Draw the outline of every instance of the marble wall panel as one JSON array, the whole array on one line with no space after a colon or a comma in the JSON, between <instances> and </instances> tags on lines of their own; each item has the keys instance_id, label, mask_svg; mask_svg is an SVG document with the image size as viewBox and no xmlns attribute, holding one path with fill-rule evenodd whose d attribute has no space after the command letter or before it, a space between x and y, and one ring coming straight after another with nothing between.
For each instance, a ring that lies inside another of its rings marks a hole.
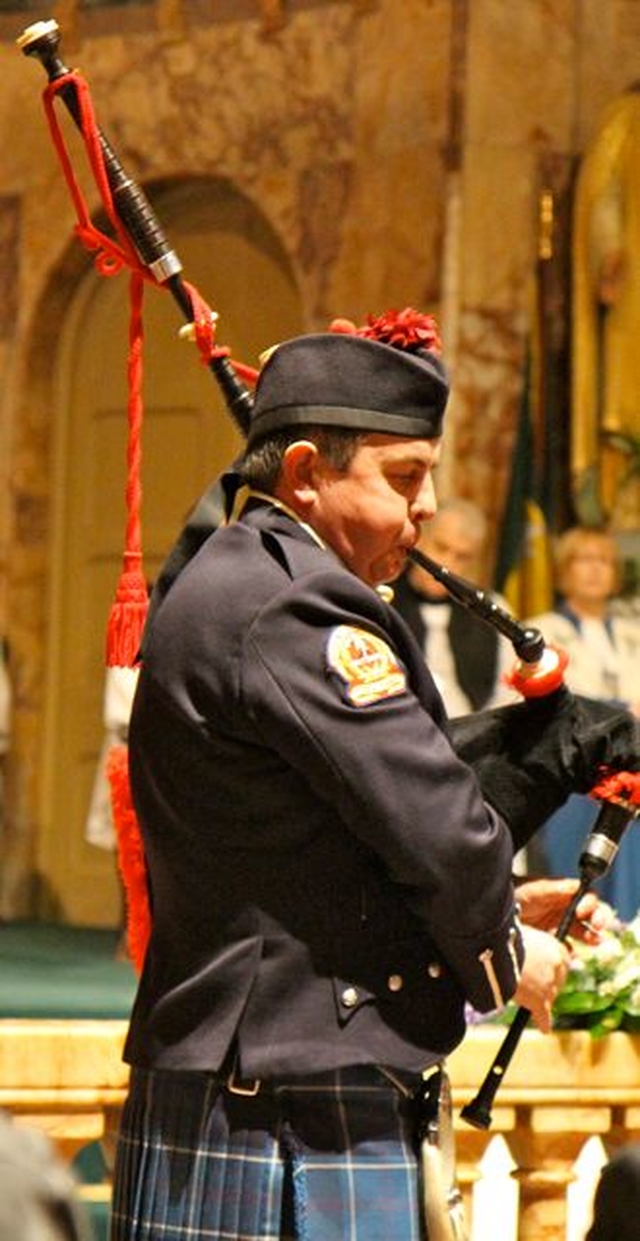
<instances>
[{"instance_id":1,"label":"marble wall panel","mask_svg":"<svg viewBox=\"0 0 640 1241\"><path fill-rule=\"evenodd\" d=\"M467 137L470 142L501 146L518 146L538 135L564 148L571 143L573 118L573 87L577 63L576 5L573 0L528 0L516 8L502 0L473 0L469 7L469 48L467 72L466 112Z\"/></svg>"},{"instance_id":2,"label":"marble wall panel","mask_svg":"<svg viewBox=\"0 0 640 1241\"><path fill-rule=\"evenodd\" d=\"M488 545L484 579L490 583L495 555L495 543L511 466L511 456L522 383L524 318L510 311L502 311L488 304L463 311L460 322L460 344L456 369L454 375L449 423L445 436L446 475L449 493L463 495L475 501L486 513L491 534Z\"/></svg>"},{"instance_id":3,"label":"marble wall panel","mask_svg":"<svg viewBox=\"0 0 640 1241\"><path fill-rule=\"evenodd\" d=\"M464 307L476 309L484 306L503 311L520 309L525 303L536 252L537 200L539 185L536 147L524 145L504 148L475 143L467 148L463 176L461 301Z\"/></svg>"},{"instance_id":4,"label":"marble wall panel","mask_svg":"<svg viewBox=\"0 0 640 1241\"><path fill-rule=\"evenodd\" d=\"M447 100L450 67L451 5L448 0L403 0L401 10L396 0L381 0L369 16L358 23L354 88L356 100L356 138L373 163L390 150L422 148L424 142L441 144L446 140L448 119Z\"/></svg>"},{"instance_id":5,"label":"marble wall panel","mask_svg":"<svg viewBox=\"0 0 640 1241\"><path fill-rule=\"evenodd\" d=\"M411 304L426 310L437 310L439 295L439 274L442 240L443 170L437 154L424 149L421 159L408 162L404 152L377 162L376 167L359 165L351 170L352 182L342 230L342 249L331 276L329 302L334 312L360 318L368 312Z\"/></svg>"},{"instance_id":6,"label":"marble wall panel","mask_svg":"<svg viewBox=\"0 0 640 1241\"><path fill-rule=\"evenodd\" d=\"M7 340L14 334L19 298L19 287L18 283L19 267L20 199L15 195L0 195L0 269L2 273L2 295L0 299L0 339Z\"/></svg>"}]
</instances>

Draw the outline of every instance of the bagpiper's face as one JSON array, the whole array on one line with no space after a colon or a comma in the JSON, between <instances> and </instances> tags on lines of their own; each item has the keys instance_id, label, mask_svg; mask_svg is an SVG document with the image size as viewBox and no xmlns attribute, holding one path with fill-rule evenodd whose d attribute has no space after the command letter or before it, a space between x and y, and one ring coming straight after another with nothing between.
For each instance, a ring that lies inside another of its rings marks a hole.
<instances>
[{"instance_id":1,"label":"bagpiper's face","mask_svg":"<svg viewBox=\"0 0 640 1241\"><path fill-rule=\"evenodd\" d=\"M315 471L315 496L307 519L320 536L327 542L356 576L373 587L394 580L403 571L408 553L419 539L421 523L433 517L437 507L433 476L440 457L440 440L415 439L375 434L361 440L346 472L339 472L318 455Z\"/></svg>"}]
</instances>

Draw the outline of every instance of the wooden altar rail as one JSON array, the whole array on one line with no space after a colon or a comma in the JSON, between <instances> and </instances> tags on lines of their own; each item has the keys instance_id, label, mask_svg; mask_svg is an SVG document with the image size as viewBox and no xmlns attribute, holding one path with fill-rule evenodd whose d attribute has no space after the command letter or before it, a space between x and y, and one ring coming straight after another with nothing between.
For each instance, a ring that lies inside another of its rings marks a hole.
<instances>
[{"instance_id":1,"label":"wooden altar rail","mask_svg":"<svg viewBox=\"0 0 640 1241\"><path fill-rule=\"evenodd\" d=\"M629 1140L640 1140L640 1037L616 1033L596 1042L580 1031L545 1036L527 1029L498 1093L490 1131L478 1131L456 1118L458 1176L465 1195L471 1241L543 1241L581 1241L590 1216L590 1200L598 1170L606 1154ZM101 1140L109 1163L129 1075L121 1057L126 1021L0 1020L0 1105L21 1121L44 1128L69 1160L89 1142ZM448 1060L456 1112L473 1097L505 1033L502 1027L472 1027L463 1043ZM108 1196L108 1185L86 1189L93 1197Z\"/></svg>"},{"instance_id":2,"label":"wooden altar rail","mask_svg":"<svg viewBox=\"0 0 640 1241\"><path fill-rule=\"evenodd\" d=\"M497 1093L491 1128L487 1132L475 1130L458 1118L456 1122L458 1174L466 1199L472 1241L494 1241L502 1200L508 1211L510 1188L515 1180L518 1191L517 1226L511 1237L503 1226L499 1241L582 1241L591 1217L591 1202L599 1169L607 1155L628 1141L640 1140L640 1038L618 1033L593 1041L586 1032L572 1031L545 1036L527 1029ZM456 1111L474 1096L505 1034L503 1027L472 1028L464 1042L448 1060ZM498 1134L507 1156L491 1165L490 1150Z\"/></svg>"}]
</instances>

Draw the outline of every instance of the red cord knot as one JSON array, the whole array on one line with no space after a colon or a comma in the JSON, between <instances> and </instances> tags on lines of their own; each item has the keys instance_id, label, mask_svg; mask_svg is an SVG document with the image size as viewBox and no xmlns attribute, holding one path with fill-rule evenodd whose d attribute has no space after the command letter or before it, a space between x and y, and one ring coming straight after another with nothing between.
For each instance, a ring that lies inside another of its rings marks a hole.
<instances>
[{"instance_id":1,"label":"red cord knot","mask_svg":"<svg viewBox=\"0 0 640 1241\"><path fill-rule=\"evenodd\" d=\"M640 772L632 772L625 771L605 774L598 784L590 792L590 796L599 800L613 802L630 808L637 807L636 813L640 813Z\"/></svg>"}]
</instances>

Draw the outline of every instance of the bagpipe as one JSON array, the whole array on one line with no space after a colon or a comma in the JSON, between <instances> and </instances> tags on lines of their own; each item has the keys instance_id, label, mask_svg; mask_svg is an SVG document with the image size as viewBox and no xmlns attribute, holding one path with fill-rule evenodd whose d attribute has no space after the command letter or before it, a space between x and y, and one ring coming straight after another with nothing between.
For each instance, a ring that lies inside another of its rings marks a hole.
<instances>
[{"instance_id":1,"label":"bagpipe","mask_svg":"<svg viewBox=\"0 0 640 1241\"><path fill-rule=\"evenodd\" d=\"M588 888L611 865L626 827L640 814L640 775L624 772L625 764L638 759L638 732L627 713L571 696L562 683L567 657L547 645L540 632L515 620L486 592L414 549L409 556L445 585L451 596L511 641L517 658L511 682L525 701L451 722L452 741L458 753L474 768L485 797L499 811L511 828L515 847L520 847L573 790L588 792L601 803L598 819L580 856L580 879L557 934L561 938L568 936L576 908ZM146 281L171 293L187 323L180 332L194 337L202 361L207 365L221 389L228 410L243 436L248 432L253 399L250 387L258 372L235 361L215 343L216 314L182 274L182 267L143 191L127 173L97 123L86 83L79 73L68 69L59 56L60 31L55 20L30 25L17 41L24 55L40 60L49 81L44 94L45 113L78 215L76 232L83 245L97 253L96 266L101 275L112 275L126 266L131 273L130 382L126 544L123 568L107 630L107 663L134 663L139 654L148 607L147 586L142 573L139 522L140 414L139 321L142 287ZM147 910L132 927L132 910L144 908L146 880L140 838L134 831L136 816L128 796L126 751L120 750L110 765L115 819L124 825L118 848L130 856L123 872L129 907L129 936L134 964L141 966L149 930ZM95 228L83 202L53 107L60 97L82 137L113 237ZM205 494L169 558L163 589L169 589L192 550L216 525L212 515L225 507L220 480L216 480ZM478 1127L489 1127L491 1102L531 1014L520 1008L477 1098L462 1111L463 1118ZM594 772L606 773L592 789ZM539 777L545 771L544 792Z\"/></svg>"},{"instance_id":2,"label":"bagpipe","mask_svg":"<svg viewBox=\"0 0 640 1241\"><path fill-rule=\"evenodd\" d=\"M86 83L79 72L69 70L59 55L60 33L57 22L52 19L29 26L18 40L18 45L26 56L38 58L50 82L43 98L55 143L68 179L80 220L76 231L88 247L106 245L106 264L122 262L170 292L204 350L208 350L207 362L224 395L226 406L240 431L247 435L252 399L248 388L239 375L239 364L229 362L228 350L210 347L212 328L217 317L202 300L196 289L182 277L182 262L165 237L162 227L144 192L126 171L96 121ZM121 247L87 225L86 215L53 112L53 102L58 94L83 137L104 207Z\"/></svg>"},{"instance_id":3,"label":"bagpipe","mask_svg":"<svg viewBox=\"0 0 640 1241\"><path fill-rule=\"evenodd\" d=\"M616 857L622 838L629 824L640 815L640 773L620 773L606 778L590 794L601 802L600 810L583 846L579 858L579 882L575 892L568 903L555 936L562 942L568 938L576 911L582 899L594 882L606 873ZM487 1130L492 1122L491 1109L498 1089L529 1021L530 1011L521 1005L516 1011L508 1030L475 1097L461 1109L461 1118L474 1127Z\"/></svg>"},{"instance_id":4,"label":"bagpipe","mask_svg":"<svg viewBox=\"0 0 640 1241\"><path fill-rule=\"evenodd\" d=\"M60 31L54 19L30 25L16 41L25 55L40 60L49 81L42 97L51 135L77 213L76 236L87 250L94 253L94 264L99 274L108 278L127 268L130 273L130 320L128 373L129 390L126 500L127 520L123 568L107 627L107 665L133 665L137 659L148 608L148 591L142 568L140 521L141 493L142 357L142 300L145 283L171 293L187 322L181 333L193 337L200 355L220 386L227 408L241 434L247 435L253 398L245 380L255 381L256 370L229 359L229 349L215 345L216 315L193 285L184 279L180 259L169 244L147 197L123 166L97 123L87 83L79 71L68 69L59 55ZM112 234L99 230L90 218L56 114L55 103L61 98L84 142L87 158Z\"/></svg>"}]
</instances>

